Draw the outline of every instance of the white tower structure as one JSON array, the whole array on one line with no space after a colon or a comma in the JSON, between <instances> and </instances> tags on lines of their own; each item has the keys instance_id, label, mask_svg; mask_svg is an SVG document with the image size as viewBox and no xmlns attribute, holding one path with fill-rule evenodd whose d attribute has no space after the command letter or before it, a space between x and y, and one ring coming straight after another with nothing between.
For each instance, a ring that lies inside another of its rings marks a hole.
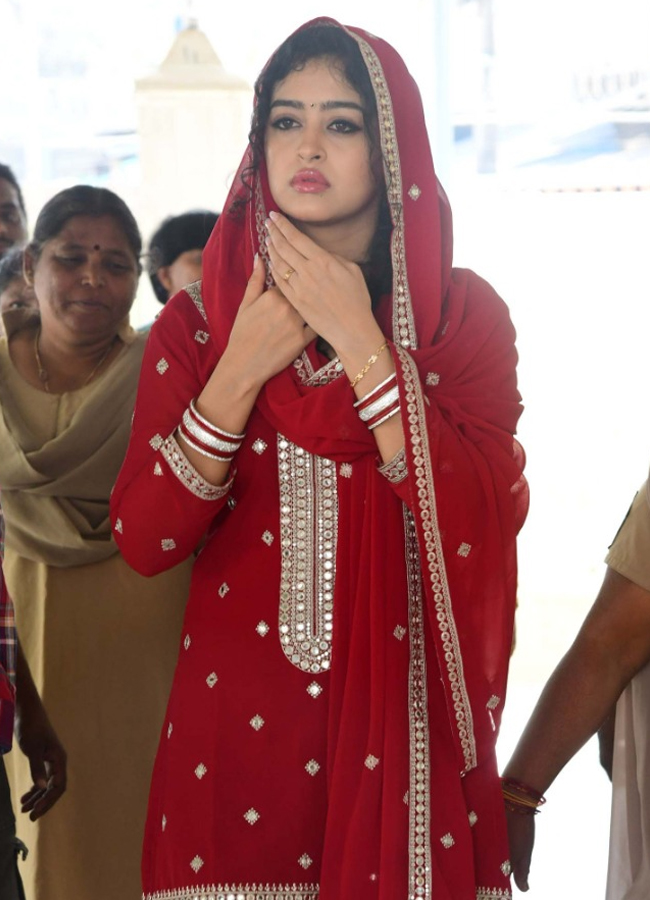
<instances>
[{"instance_id":1,"label":"white tower structure","mask_svg":"<svg viewBox=\"0 0 650 900\"><path fill-rule=\"evenodd\" d=\"M252 90L245 81L225 70L206 35L192 22L177 35L166 58L155 73L136 81L136 91L142 182L140 226L146 236L167 216L196 208L208 208L220 211L246 145L252 106Z\"/></svg>"}]
</instances>

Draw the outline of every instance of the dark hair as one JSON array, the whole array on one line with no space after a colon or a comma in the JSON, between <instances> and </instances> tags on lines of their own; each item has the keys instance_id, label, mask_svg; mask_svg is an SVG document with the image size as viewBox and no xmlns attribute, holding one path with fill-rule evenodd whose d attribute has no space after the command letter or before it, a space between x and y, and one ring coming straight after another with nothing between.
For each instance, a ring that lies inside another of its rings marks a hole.
<instances>
[{"instance_id":1,"label":"dark hair","mask_svg":"<svg viewBox=\"0 0 650 900\"><path fill-rule=\"evenodd\" d=\"M381 153L376 99L372 83L358 43L341 27L323 23L310 26L291 35L277 50L255 83L256 104L254 109L249 137L252 153L252 165L241 174L242 181L251 191L252 177L258 170L264 154L264 141L274 86L294 71L300 71L312 59L329 59L340 68L341 75L360 95L364 111L364 126L370 150L370 160L373 171L381 172L379 162ZM390 289L392 281L392 267L390 253L390 239L392 225L385 188L382 192L377 228L370 248L369 261L362 267L373 302ZM236 201L228 212L237 215L245 200Z\"/></svg>"},{"instance_id":2,"label":"dark hair","mask_svg":"<svg viewBox=\"0 0 650 900\"><path fill-rule=\"evenodd\" d=\"M21 211L26 219L26 209L21 188L12 170L8 165L0 163L0 178L6 181L12 185L16 191Z\"/></svg>"},{"instance_id":3,"label":"dark hair","mask_svg":"<svg viewBox=\"0 0 650 900\"><path fill-rule=\"evenodd\" d=\"M204 248L219 217L218 213L207 210L197 210L166 218L151 237L149 244L149 257L147 267L152 286L158 301L164 305L169 298L169 293L160 281L156 273L159 268L170 265L184 252Z\"/></svg>"},{"instance_id":4,"label":"dark hair","mask_svg":"<svg viewBox=\"0 0 650 900\"><path fill-rule=\"evenodd\" d=\"M23 252L22 248L14 247L8 250L0 259L0 294L3 293L10 283L17 278L23 279Z\"/></svg>"},{"instance_id":5,"label":"dark hair","mask_svg":"<svg viewBox=\"0 0 650 900\"><path fill-rule=\"evenodd\" d=\"M36 260L40 257L44 244L58 235L70 219L76 216L89 216L95 218L110 216L119 224L136 259L139 271L141 271L140 257L142 250L142 240L136 220L125 202L117 195L108 189L85 185L77 185L57 193L42 207L35 224L33 238L27 248Z\"/></svg>"}]
</instances>

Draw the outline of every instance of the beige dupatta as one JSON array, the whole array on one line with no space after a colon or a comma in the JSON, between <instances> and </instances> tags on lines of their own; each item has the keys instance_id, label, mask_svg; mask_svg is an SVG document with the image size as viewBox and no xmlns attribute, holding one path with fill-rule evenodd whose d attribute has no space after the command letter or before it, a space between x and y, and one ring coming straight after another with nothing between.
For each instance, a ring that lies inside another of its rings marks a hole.
<instances>
[{"instance_id":1,"label":"beige dupatta","mask_svg":"<svg viewBox=\"0 0 650 900\"><path fill-rule=\"evenodd\" d=\"M9 356L8 339L27 324L25 317L4 317L8 337L0 339L0 484L6 523L6 546L21 556L57 567L84 565L104 560L118 552L112 537L108 512L109 497L127 448L141 362L146 338L125 324L118 333L125 346L105 372L87 386L66 395L44 394L26 383L16 371ZM31 422L41 409L51 411L47 404L60 405L68 402L68 413L60 418L61 424L52 438L36 447Z\"/></svg>"}]
</instances>

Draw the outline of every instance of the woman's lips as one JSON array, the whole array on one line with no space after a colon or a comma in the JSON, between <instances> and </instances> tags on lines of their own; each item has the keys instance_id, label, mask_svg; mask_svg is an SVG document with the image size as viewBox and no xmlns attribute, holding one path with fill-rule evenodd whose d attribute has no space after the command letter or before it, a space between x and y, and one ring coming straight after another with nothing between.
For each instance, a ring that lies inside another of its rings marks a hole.
<instances>
[{"instance_id":1,"label":"woman's lips","mask_svg":"<svg viewBox=\"0 0 650 900\"><path fill-rule=\"evenodd\" d=\"M311 169L305 169L298 172L293 178L290 185L299 192L306 193L319 193L324 191L330 187L330 183L320 171Z\"/></svg>"}]
</instances>

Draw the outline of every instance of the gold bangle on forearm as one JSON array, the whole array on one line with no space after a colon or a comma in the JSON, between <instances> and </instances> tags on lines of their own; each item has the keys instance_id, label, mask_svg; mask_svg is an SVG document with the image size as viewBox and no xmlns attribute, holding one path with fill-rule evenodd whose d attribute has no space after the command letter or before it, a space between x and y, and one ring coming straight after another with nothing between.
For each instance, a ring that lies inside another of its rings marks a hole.
<instances>
[{"instance_id":1,"label":"gold bangle on forearm","mask_svg":"<svg viewBox=\"0 0 650 900\"><path fill-rule=\"evenodd\" d=\"M380 347L371 355L364 366L350 382L350 387L354 388L358 383L367 373L370 369L377 361L380 355L388 346L388 342L384 341Z\"/></svg>"}]
</instances>

